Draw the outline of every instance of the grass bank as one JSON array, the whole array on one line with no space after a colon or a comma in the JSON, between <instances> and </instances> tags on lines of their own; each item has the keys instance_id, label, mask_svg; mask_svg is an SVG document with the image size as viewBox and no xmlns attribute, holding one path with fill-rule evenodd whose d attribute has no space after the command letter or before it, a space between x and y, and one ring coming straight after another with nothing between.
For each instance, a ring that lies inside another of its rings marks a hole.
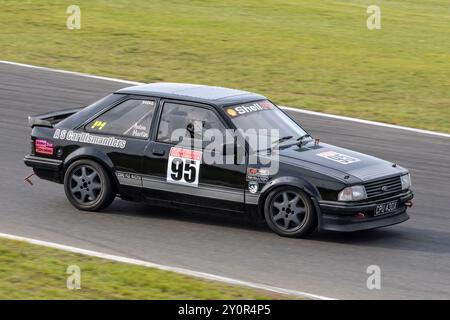
<instances>
[{"instance_id":1,"label":"grass bank","mask_svg":"<svg viewBox=\"0 0 450 320\"><path fill-rule=\"evenodd\" d=\"M163 81L200 83L246 89L264 94L279 104L301 107L312 110L446 132L450 132L450 7L448 0L403 0L381 1L357 0L344 1L270 0L223 1L215 0L132 0L81 0L77 2L81 9L81 30L66 29L67 8L73 1L40 0L36 1L9 0L1 2L0 59L16 61L147 82ZM368 30L366 26L367 6L379 3L381 10L381 30Z\"/></svg>"},{"instance_id":2,"label":"grass bank","mask_svg":"<svg viewBox=\"0 0 450 320\"><path fill-rule=\"evenodd\" d=\"M286 299L286 296L199 279L161 270L115 262L54 249L30 244L20 241L0 239L0 299L189 299ZM81 290L68 290L67 285L67 280L72 274L67 274L68 266L79 266Z\"/></svg>"}]
</instances>

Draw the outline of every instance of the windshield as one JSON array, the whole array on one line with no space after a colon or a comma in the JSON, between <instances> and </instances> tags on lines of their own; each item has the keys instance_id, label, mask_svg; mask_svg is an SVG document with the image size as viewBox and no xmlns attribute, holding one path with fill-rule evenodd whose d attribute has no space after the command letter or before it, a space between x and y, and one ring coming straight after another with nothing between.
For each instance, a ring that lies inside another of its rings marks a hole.
<instances>
[{"instance_id":1,"label":"windshield","mask_svg":"<svg viewBox=\"0 0 450 320\"><path fill-rule=\"evenodd\" d=\"M276 129L280 133L275 137L271 137L271 142L281 146L284 143L294 143L303 137L307 134L302 128L268 100L264 100L241 105L225 107L225 111L232 121L236 128L246 131L255 130L258 135L264 134L269 135L271 134L270 129Z\"/></svg>"}]
</instances>

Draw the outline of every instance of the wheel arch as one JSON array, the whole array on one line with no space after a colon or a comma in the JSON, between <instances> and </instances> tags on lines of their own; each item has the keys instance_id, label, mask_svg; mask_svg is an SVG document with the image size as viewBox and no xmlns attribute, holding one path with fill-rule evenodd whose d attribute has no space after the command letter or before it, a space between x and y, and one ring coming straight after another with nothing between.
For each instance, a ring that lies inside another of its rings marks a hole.
<instances>
[{"instance_id":1,"label":"wheel arch","mask_svg":"<svg viewBox=\"0 0 450 320\"><path fill-rule=\"evenodd\" d=\"M317 188L309 182L304 179L296 177L286 176L284 177L279 177L272 180L264 186L261 192L258 203L258 214L260 218L264 218L264 207L266 199L270 192L276 189L288 186L294 187L299 189L303 191L311 198L313 207L315 207L314 203L317 202L316 199L320 199L321 196Z\"/></svg>"},{"instance_id":2,"label":"wheel arch","mask_svg":"<svg viewBox=\"0 0 450 320\"><path fill-rule=\"evenodd\" d=\"M96 162L103 167L109 176L114 185L115 189L118 190L119 184L118 180L114 172L114 166L112 161L106 153L92 147L81 147L76 150L67 156L65 160L64 160L62 176L64 177L66 171L72 163L79 160L86 159L92 160Z\"/></svg>"}]
</instances>

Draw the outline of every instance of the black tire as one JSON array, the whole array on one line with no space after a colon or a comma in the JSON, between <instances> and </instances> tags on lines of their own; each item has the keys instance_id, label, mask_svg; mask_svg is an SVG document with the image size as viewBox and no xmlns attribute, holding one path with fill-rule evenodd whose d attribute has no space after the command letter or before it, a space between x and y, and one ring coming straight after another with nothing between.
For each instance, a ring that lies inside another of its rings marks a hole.
<instances>
[{"instance_id":1,"label":"black tire","mask_svg":"<svg viewBox=\"0 0 450 320\"><path fill-rule=\"evenodd\" d=\"M265 200L264 209L264 214L266 222L273 231L281 236L298 238L299 237L303 237L313 232L317 226L317 216L312 204L307 194L298 188L287 186L278 188L270 192Z\"/></svg>"},{"instance_id":2,"label":"black tire","mask_svg":"<svg viewBox=\"0 0 450 320\"><path fill-rule=\"evenodd\" d=\"M98 211L103 209L110 205L114 199L116 195L115 187L110 177L104 168L98 163L92 160L86 159L82 159L74 162L67 168L64 178L64 187L66 195L71 204L80 210L89 211Z\"/></svg>"}]
</instances>

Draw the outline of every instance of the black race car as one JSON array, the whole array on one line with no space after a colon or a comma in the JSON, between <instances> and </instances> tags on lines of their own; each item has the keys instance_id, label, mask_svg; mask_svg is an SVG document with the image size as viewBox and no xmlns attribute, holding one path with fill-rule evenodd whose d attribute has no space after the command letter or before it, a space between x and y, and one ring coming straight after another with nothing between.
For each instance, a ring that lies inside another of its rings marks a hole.
<instances>
[{"instance_id":1,"label":"black race car","mask_svg":"<svg viewBox=\"0 0 450 320\"><path fill-rule=\"evenodd\" d=\"M31 152L24 160L40 178L63 184L68 199L78 210L99 211L109 206L117 195L124 199L136 201L146 200L156 205L224 211L248 215L254 219L265 220L271 229L282 236L301 237L315 230L354 231L376 228L400 223L410 218L405 211L412 205L411 179L407 170L393 163L360 153L319 142L308 134L286 114L264 96L239 90L199 85L167 83L156 83L122 89L84 108L58 111L28 118L32 128L31 141Z\"/></svg>"}]
</instances>

